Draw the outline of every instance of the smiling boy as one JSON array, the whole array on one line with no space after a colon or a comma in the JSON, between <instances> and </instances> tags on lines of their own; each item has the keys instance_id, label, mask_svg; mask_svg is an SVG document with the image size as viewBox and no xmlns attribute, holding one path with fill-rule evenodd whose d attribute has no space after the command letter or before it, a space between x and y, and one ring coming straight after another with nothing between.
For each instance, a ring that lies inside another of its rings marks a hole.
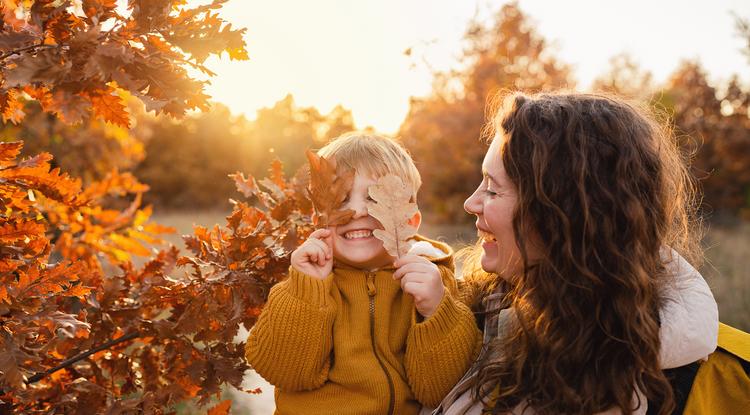
<instances>
[{"instance_id":1,"label":"smiling boy","mask_svg":"<svg viewBox=\"0 0 750 415\"><path fill-rule=\"evenodd\" d=\"M393 140L382 136L353 133L337 138L318 152L323 157L335 157L339 169L355 169L354 183L341 209L351 209L356 213L348 223L317 230L292 253L289 278L273 287L266 306L249 336L246 347L247 360L257 372L276 387L276 414L418 414L421 405L435 406L466 371L477 354L481 343L481 336L470 309L457 300L452 249L446 245L417 235L409 254L397 259L390 257L372 231L383 226L366 211L372 202L367 189L385 174L395 174L413 189L414 201L421 182L418 171L408 153ZM409 222L412 226L419 227L421 216L418 212Z\"/></svg>"}]
</instances>

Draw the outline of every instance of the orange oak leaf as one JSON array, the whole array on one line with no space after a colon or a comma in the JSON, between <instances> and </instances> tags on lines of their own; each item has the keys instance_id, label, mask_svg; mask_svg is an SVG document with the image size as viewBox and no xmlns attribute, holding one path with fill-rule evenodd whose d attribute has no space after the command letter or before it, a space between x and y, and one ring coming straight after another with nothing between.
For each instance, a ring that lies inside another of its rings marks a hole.
<instances>
[{"instance_id":1,"label":"orange oak leaf","mask_svg":"<svg viewBox=\"0 0 750 415\"><path fill-rule=\"evenodd\" d=\"M233 174L227 175L234 180L237 190L242 193L245 197L249 198L255 195L258 191L258 187L254 177L250 176L249 178L246 178L243 173L239 171Z\"/></svg>"},{"instance_id":2,"label":"orange oak leaf","mask_svg":"<svg viewBox=\"0 0 750 415\"><path fill-rule=\"evenodd\" d=\"M307 149L306 153L310 168L310 183L308 189L308 194L315 210L314 222L320 226L325 227L346 223L352 218L354 211L350 209L344 210L338 210L346 198L354 180L354 170L348 170L341 172L337 171L335 158L326 159Z\"/></svg>"},{"instance_id":3,"label":"orange oak leaf","mask_svg":"<svg viewBox=\"0 0 750 415\"><path fill-rule=\"evenodd\" d=\"M15 124L18 124L24 116L24 105L22 101L20 101L16 91L11 89L5 92L0 92L0 117L4 123L11 122Z\"/></svg>"},{"instance_id":4,"label":"orange oak leaf","mask_svg":"<svg viewBox=\"0 0 750 415\"><path fill-rule=\"evenodd\" d=\"M64 292L70 286L72 282L79 280L79 276L85 269L82 262L69 263L71 262L65 262L41 271L35 268L31 268L26 272L19 272L19 278L17 284L11 287L14 291L19 299L27 297L45 297L54 294ZM73 296L80 294L80 290L76 290Z\"/></svg>"},{"instance_id":5,"label":"orange oak leaf","mask_svg":"<svg viewBox=\"0 0 750 415\"><path fill-rule=\"evenodd\" d=\"M59 168L49 170L49 161L50 157L47 153L43 153L24 161L23 161L16 167L0 170L0 178L4 179L8 182L12 182L17 185L29 188L33 188L48 197L66 203L70 203L80 191L81 187L81 183L80 179L74 179L64 173L61 173Z\"/></svg>"},{"instance_id":6,"label":"orange oak leaf","mask_svg":"<svg viewBox=\"0 0 750 415\"><path fill-rule=\"evenodd\" d=\"M0 142L0 167L4 167L9 166L15 164L15 160L23 147L23 141L15 141L13 142Z\"/></svg>"},{"instance_id":7,"label":"orange oak leaf","mask_svg":"<svg viewBox=\"0 0 750 415\"><path fill-rule=\"evenodd\" d=\"M232 402L231 400L225 400L208 410L207 415L228 415L231 408Z\"/></svg>"},{"instance_id":8,"label":"orange oak leaf","mask_svg":"<svg viewBox=\"0 0 750 415\"><path fill-rule=\"evenodd\" d=\"M32 221L24 220L14 222L8 222L0 224L0 243L6 246L14 244L15 242L27 239L43 238L46 229L44 224Z\"/></svg>"},{"instance_id":9,"label":"orange oak leaf","mask_svg":"<svg viewBox=\"0 0 750 415\"><path fill-rule=\"evenodd\" d=\"M406 254L410 247L408 240L416 234L417 229L408 223L418 211L416 203L412 202L413 190L397 176L389 174L379 178L375 184L369 187L368 192L374 202L368 203L368 213L380 222L385 230L378 229L373 231L373 235L384 243L384 247L391 256L398 258Z\"/></svg>"},{"instance_id":10,"label":"orange oak leaf","mask_svg":"<svg viewBox=\"0 0 750 415\"><path fill-rule=\"evenodd\" d=\"M98 91L90 95L90 99L92 104L92 109L95 114L110 123L126 128L130 127L129 115L120 97L106 90L104 91Z\"/></svg>"}]
</instances>

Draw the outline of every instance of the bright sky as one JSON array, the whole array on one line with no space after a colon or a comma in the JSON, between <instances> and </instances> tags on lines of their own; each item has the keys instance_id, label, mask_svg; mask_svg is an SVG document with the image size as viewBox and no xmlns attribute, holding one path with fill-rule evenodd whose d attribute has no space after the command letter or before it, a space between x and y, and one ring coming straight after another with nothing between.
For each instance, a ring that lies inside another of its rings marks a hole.
<instances>
[{"instance_id":1,"label":"bright sky","mask_svg":"<svg viewBox=\"0 0 750 415\"><path fill-rule=\"evenodd\" d=\"M253 120L258 109L270 106L291 92L299 106L315 106L324 114L338 104L352 110L356 127L372 126L383 133L396 133L408 110L409 97L428 95L432 79L422 56L433 68L444 69L456 66L467 21L474 15L487 16L505 2L484 0L231 0L222 8L222 15L236 27L248 27L246 36L250 61L230 62L227 58L209 61L209 65L217 74L207 92L215 99ZM651 0L610 1L584 0L557 1L520 0L520 8L535 21L538 32L554 44L559 58L574 66L579 87L586 88L594 78L606 71L609 59L618 53L629 52L643 68L652 72L657 82L664 81L683 59L699 58L714 82L721 82L738 72L744 81L750 81L750 60L739 51L745 46L736 33L732 12L750 19L750 0L713 0L709 1ZM412 46L416 53L410 58L402 53Z\"/></svg>"}]
</instances>

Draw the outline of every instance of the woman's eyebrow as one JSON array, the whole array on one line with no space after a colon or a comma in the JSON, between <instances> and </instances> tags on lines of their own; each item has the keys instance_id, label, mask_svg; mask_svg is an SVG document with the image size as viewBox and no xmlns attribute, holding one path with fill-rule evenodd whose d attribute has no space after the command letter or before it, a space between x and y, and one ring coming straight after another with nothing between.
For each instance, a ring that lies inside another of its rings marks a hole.
<instances>
[{"instance_id":1,"label":"woman's eyebrow","mask_svg":"<svg viewBox=\"0 0 750 415\"><path fill-rule=\"evenodd\" d=\"M493 182L495 185L500 186L500 183L496 178L489 174L489 172L484 168L482 168L482 174L483 178L486 178Z\"/></svg>"}]
</instances>

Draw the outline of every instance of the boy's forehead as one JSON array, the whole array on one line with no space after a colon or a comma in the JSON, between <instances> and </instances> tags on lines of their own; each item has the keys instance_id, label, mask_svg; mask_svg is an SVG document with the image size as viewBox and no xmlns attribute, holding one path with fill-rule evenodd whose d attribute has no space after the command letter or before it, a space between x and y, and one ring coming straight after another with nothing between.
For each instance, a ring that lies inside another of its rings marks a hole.
<instances>
[{"instance_id":1,"label":"boy's forehead","mask_svg":"<svg viewBox=\"0 0 750 415\"><path fill-rule=\"evenodd\" d=\"M350 167L355 171L355 177L358 176L362 179L369 181L376 182L379 178L388 174L393 174L399 177L402 181L407 182L406 178L394 172L390 171L384 166L380 169L377 169L370 166L363 164L358 165Z\"/></svg>"}]
</instances>

